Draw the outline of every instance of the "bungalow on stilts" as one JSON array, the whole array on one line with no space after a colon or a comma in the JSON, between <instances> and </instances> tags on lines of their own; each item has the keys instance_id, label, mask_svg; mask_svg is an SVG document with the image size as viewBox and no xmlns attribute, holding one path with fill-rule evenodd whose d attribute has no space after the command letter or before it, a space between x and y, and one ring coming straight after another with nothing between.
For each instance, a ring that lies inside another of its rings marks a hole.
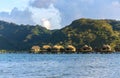
<instances>
[{"instance_id":1,"label":"bungalow on stilts","mask_svg":"<svg viewBox=\"0 0 120 78\"><path fill-rule=\"evenodd\" d=\"M75 53L76 52L76 48L72 45L68 45L65 50L66 53Z\"/></svg>"},{"instance_id":2,"label":"bungalow on stilts","mask_svg":"<svg viewBox=\"0 0 120 78\"><path fill-rule=\"evenodd\" d=\"M50 45L43 45L42 50L43 53L50 53L52 49Z\"/></svg>"},{"instance_id":3,"label":"bungalow on stilts","mask_svg":"<svg viewBox=\"0 0 120 78\"><path fill-rule=\"evenodd\" d=\"M33 53L40 53L41 50L39 46L32 46L31 51Z\"/></svg>"},{"instance_id":4,"label":"bungalow on stilts","mask_svg":"<svg viewBox=\"0 0 120 78\"><path fill-rule=\"evenodd\" d=\"M60 53L64 52L64 47L61 45L54 45L52 49L52 52L55 53Z\"/></svg>"},{"instance_id":5,"label":"bungalow on stilts","mask_svg":"<svg viewBox=\"0 0 120 78\"><path fill-rule=\"evenodd\" d=\"M78 52L87 53L94 51L93 50L91 46L85 45L80 49L80 51Z\"/></svg>"},{"instance_id":6,"label":"bungalow on stilts","mask_svg":"<svg viewBox=\"0 0 120 78\"><path fill-rule=\"evenodd\" d=\"M109 46L111 45L106 44L108 45L103 45L103 47L101 49L101 53L111 53L112 51L111 47Z\"/></svg>"}]
</instances>

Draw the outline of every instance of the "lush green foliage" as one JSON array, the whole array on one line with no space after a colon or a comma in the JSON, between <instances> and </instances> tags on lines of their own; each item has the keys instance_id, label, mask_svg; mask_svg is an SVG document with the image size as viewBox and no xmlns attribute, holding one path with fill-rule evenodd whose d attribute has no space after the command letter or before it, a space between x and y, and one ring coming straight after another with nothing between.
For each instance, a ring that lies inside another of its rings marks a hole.
<instances>
[{"instance_id":1,"label":"lush green foliage","mask_svg":"<svg viewBox=\"0 0 120 78\"><path fill-rule=\"evenodd\" d=\"M26 25L17 25L13 23L9 23L2 21L0 21L0 49L13 50L28 50L34 45L39 45L41 46L45 44L55 45L56 44L60 44L65 45L72 44L78 48L86 44L92 46L93 48L97 47L101 47L104 44L109 44L114 47L116 45L119 43L120 43L120 21L110 20L99 20L87 19L81 18L83 19L80 19L73 21L70 25L63 28L59 30L48 30L45 28L38 25L34 26Z\"/></svg>"}]
</instances>

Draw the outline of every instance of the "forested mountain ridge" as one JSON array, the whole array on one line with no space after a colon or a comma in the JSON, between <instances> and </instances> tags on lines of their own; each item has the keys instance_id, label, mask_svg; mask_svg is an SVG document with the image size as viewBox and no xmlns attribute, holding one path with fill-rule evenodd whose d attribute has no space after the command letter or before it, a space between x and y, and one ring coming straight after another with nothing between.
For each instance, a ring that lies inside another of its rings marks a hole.
<instances>
[{"instance_id":1,"label":"forested mountain ridge","mask_svg":"<svg viewBox=\"0 0 120 78\"><path fill-rule=\"evenodd\" d=\"M7 39L6 40L10 43L11 43L10 47L7 45L6 44L4 48L1 48L0 46L0 49L9 49L18 50L27 49L27 47L31 47L31 45L34 45L40 42L40 41L45 42L47 41L45 39L49 38L49 37L51 33L51 31L46 29L46 28L43 27L38 25L34 26L26 25L18 25L13 23L3 22L5 21L0 21L0 34L1 38ZM1 42L0 45L2 46Z\"/></svg>"},{"instance_id":2,"label":"forested mountain ridge","mask_svg":"<svg viewBox=\"0 0 120 78\"><path fill-rule=\"evenodd\" d=\"M49 30L43 27L38 25L34 26L28 25L18 25L13 23L3 22L5 21L0 21L0 49L11 50L29 50L33 45L37 45L41 46L45 44L55 45L56 44L60 44L65 45L72 44L78 48L86 44L92 46L93 48L97 47L101 47L104 44L109 44L114 47L116 45L119 43L120 43L120 21L112 20L106 20L88 19L83 18L74 21L69 25L64 27L64 28L57 30Z\"/></svg>"},{"instance_id":3,"label":"forested mountain ridge","mask_svg":"<svg viewBox=\"0 0 120 78\"><path fill-rule=\"evenodd\" d=\"M93 47L100 47L104 44L110 44L111 46L115 46L118 42L119 44L119 28L118 30L120 23L118 26L115 22L115 24L111 23L114 21L112 20L101 20L85 19L84 18L82 19L76 20L72 22L73 23L69 25L62 29L63 32L67 34L71 34L71 38L73 43L75 43L73 44L79 47L80 46L86 45L84 44L91 45Z\"/></svg>"}]
</instances>

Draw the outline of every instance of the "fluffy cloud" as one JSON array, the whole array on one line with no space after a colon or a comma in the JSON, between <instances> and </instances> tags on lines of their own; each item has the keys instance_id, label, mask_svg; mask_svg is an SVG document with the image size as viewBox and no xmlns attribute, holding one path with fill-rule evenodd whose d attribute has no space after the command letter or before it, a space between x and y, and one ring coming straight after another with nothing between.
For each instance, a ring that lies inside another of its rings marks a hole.
<instances>
[{"instance_id":1,"label":"fluffy cloud","mask_svg":"<svg viewBox=\"0 0 120 78\"><path fill-rule=\"evenodd\" d=\"M60 25L61 21L61 18L59 10L57 9L52 5L51 5L47 8L31 8L32 13L33 13L32 17L34 22L37 24L38 24L42 25L43 23L43 19L46 19L48 22L49 20L49 22L51 26L52 27L47 27L53 29L57 29L61 28L61 23ZM45 25L45 27L46 27L46 26Z\"/></svg>"},{"instance_id":2,"label":"fluffy cloud","mask_svg":"<svg viewBox=\"0 0 120 78\"><path fill-rule=\"evenodd\" d=\"M0 12L0 18L1 20L5 20L11 22L13 22L19 24L39 24L45 26L45 25L49 27L47 28L55 29L62 28L64 26L69 24L74 20L81 18L96 18L114 19L119 19L120 14L120 1L118 0L28 0L21 0L23 1L17 1L13 4L19 3L22 5L20 6L16 6L17 8L12 9L11 12ZM21 4L21 3L25 1L25 5ZM20 7L23 6L26 8L24 8ZM11 7L13 7L16 5L13 6ZM45 21L42 20L44 19ZM47 21L47 25L46 23Z\"/></svg>"},{"instance_id":3,"label":"fluffy cloud","mask_svg":"<svg viewBox=\"0 0 120 78\"><path fill-rule=\"evenodd\" d=\"M28 8L22 9L14 8L9 12L0 12L0 20L4 20L6 21L15 23L20 24L29 24L33 25L37 24L42 25L45 27L52 29L60 29L61 27L61 23L60 25L61 21L61 16L59 15L61 15L58 9L55 8L54 5L50 4L47 8L37 8L37 6L34 6L34 8L32 4L32 8L30 5ZM46 19L49 24L50 27L48 27L48 24L45 24L45 20L44 22L43 19Z\"/></svg>"},{"instance_id":4,"label":"fluffy cloud","mask_svg":"<svg viewBox=\"0 0 120 78\"><path fill-rule=\"evenodd\" d=\"M68 1L66 0L32 0L34 1L30 1L30 6L35 7L40 9L45 8L43 9L50 10L48 9L52 4L58 13L57 14L59 14L59 17L61 18L58 18L62 20L56 20L60 22L59 23L61 22L62 27L63 26L72 22L70 21L74 21L73 20L81 17L81 11L80 13L79 3L81 2L85 2L82 0L73 1L75 0ZM54 13L56 13L57 12L54 12L52 13L55 15L57 15L55 14ZM88 1L90 2L93 0ZM46 15L48 15L47 13ZM53 17L55 18L57 17Z\"/></svg>"},{"instance_id":5,"label":"fluffy cloud","mask_svg":"<svg viewBox=\"0 0 120 78\"><path fill-rule=\"evenodd\" d=\"M43 26L47 24L44 24L43 19L47 20L48 23L49 21L49 27L48 25L46 26L45 27L53 29L60 29L61 27L61 21L62 17L61 19L61 14L59 10L60 9L57 9L54 5L54 3L57 1L53 0L32 0L34 1L30 1L29 4L31 6L31 10L33 13L32 17L33 17L34 20L33 21L37 24L43 25Z\"/></svg>"},{"instance_id":6,"label":"fluffy cloud","mask_svg":"<svg viewBox=\"0 0 120 78\"><path fill-rule=\"evenodd\" d=\"M22 11L17 8L16 8L12 9L12 11L10 13L6 12L0 12L0 20L4 20L9 22L13 22L19 24L34 24L34 23L31 16L32 14L29 10L28 8Z\"/></svg>"}]
</instances>

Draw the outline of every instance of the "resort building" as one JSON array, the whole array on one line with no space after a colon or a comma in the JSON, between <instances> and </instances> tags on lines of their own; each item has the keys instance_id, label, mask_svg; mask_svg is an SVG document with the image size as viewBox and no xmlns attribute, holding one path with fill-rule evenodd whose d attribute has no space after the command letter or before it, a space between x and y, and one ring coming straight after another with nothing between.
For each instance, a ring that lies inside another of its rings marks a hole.
<instances>
[{"instance_id":1,"label":"resort building","mask_svg":"<svg viewBox=\"0 0 120 78\"><path fill-rule=\"evenodd\" d=\"M85 45L80 49L80 52L92 52L93 50L91 46Z\"/></svg>"},{"instance_id":2,"label":"resort building","mask_svg":"<svg viewBox=\"0 0 120 78\"><path fill-rule=\"evenodd\" d=\"M54 45L52 51L53 52L55 53L64 52L64 47L61 45Z\"/></svg>"},{"instance_id":3,"label":"resort building","mask_svg":"<svg viewBox=\"0 0 120 78\"><path fill-rule=\"evenodd\" d=\"M68 45L66 48L66 50L65 50L67 53L76 52L76 48L72 45Z\"/></svg>"},{"instance_id":4,"label":"resort building","mask_svg":"<svg viewBox=\"0 0 120 78\"><path fill-rule=\"evenodd\" d=\"M39 53L41 51L39 46L32 46L31 51L31 52L35 53Z\"/></svg>"},{"instance_id":5,"label":"resort building","mask_svg":"<svg viewBox=\"0 0 120 78\"><path fill-rule=\"evenodd\" d=\"M42 52L51 52L52 49L50 45L43 45L42 50Z\"/></svg>"},{"instance_id":6,"label":"resort building","mask_svg":"<svg viewBox=\"0 0 120 78\"><path fill-rule=\"evenodd\" d=\"M101 47L101 52L112 52L112 50L110 46L111 45L103 45L102 49Z\"/></svg>"}]
</instances>

